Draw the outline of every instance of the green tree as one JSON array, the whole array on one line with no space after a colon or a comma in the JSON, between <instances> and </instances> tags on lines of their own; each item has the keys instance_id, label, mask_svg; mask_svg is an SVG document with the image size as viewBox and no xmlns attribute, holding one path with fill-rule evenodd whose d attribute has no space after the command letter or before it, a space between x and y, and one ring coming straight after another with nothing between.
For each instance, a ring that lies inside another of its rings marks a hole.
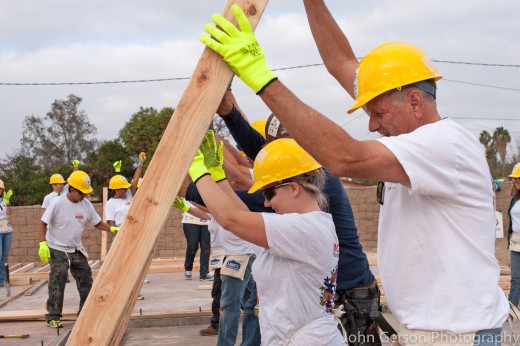
<instances>
[{"instance_id":1,"label":"green tree","mask_svg":"<svg viewBox=\"0 0 520 346\"><path fill-rule=\"evenodd\" d=\"M119 140L111 140L103 142L95 151L88 154L86 161L88 171L91 177L91 182L95 195L101 196L103 186L108 186L108 183L111 177L116 174L113 167L114 161L122 160L121 174L130 179L133 175L134 172L133 167L134 162L132 157L130 157Z\"/></svg>"},{"instance_id":2,"label":"green tree","mask_svg":"<svg viewBox=\"0 0 520 346\"><path fill-rule=\"evenodd\" d=\"M496 161L496 151L495 147L493 143L493 139L489 132L484 130L480 133L479 140L481 144L485 147L486 158L488 162L489 166L490 165Z\"/></svg>"},{"instance_id":3,"label":"green tree","mask_svg":"<svg viewBox=\"0 0 520 346\"><path fill-rule=\"evenodd\" d=\"M89 152L93 151L97 145L97 141L94 136L97 131L96 127L88 121L88 117L84 111L77 109L82 100L80 97L70 94L66 100L55 100L51 106L51 111L47 113L45 117L41 118L33 115L26 117L23 123L23 135L21 140L22 154L27 157L31 157L39 166L46 170L50 170L62 164L69 163L74 159L83 160Z\"/></svg>"},{"instance_id":4,"label":"green tree","mask_svg":"<svg viewBox=\"0 0 520 346\"><path fill-rule=\"evenodd\" d=\"M140 152L145 152L148 158L144 168L146 168L157 147L173 113L173 108L167 107L158 112L157 110L151 107L147 108L140 107L140 109L137 113L133 114L131 118L119 132L119 137L127 154L136 159Z\"/></svg>"},{"instance_id":5,"label":"green tree","mask_svg":"<svg viewBox=\"0 0 520 346\"><path fill-rule=\"evenodd\" d=\"M5 158L0 160L0 175L5 184L7 189L13 189L13 195L11 198L11 204L16 206L23 205L32 205L41 204L44 196L50 192L48 180L50 176L45 172L35 163L33 159L20 152L13 155L9 155Z\"/></svg>"},{"instance_id":6,"label":"green tree","mask_svg":"<svg viewBox=\"0 0 520 346\"><path fill-rule=\"evenodd\" d=\"M502 127L497 127L493 134L493 142L497 152L500 156L502 172L502 176L506 175L505 174L506 157L507 151L507 145L511 142L511 138L508 130L507 130Z\"/></svg>"}]
</instances>

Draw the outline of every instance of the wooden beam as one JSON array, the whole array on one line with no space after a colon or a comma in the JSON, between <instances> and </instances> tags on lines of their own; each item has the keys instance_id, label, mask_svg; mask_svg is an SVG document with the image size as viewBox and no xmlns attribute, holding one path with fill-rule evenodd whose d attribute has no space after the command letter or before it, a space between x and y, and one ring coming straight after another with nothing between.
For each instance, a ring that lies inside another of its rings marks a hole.
<instances>
[{"instance_id":1,"label":"wooden beam","mask_svg":"<svg viewBox=\"0 0 520 346\"><path fill-rule=\"evenodd\" d=\"M30 263L24 266L23 267L11 272L11 270L10 269L10 274L23 273L28 271L34 268L35 267L34 263Z\"/></svg>"},{"instance_id":2,"label":"wooden beam","mask_svg":"<svg viewBox=\"0 0 520 346\"><path fill-rule=\"evenodd\" d=\"M102 232L101 239L101 260L104 261L106 257L107 253L107 240L108 236L107 232ZM106 222L105 213L105 209L108 198L108 189L107 187L103 187L102 198L102 208L103 212L102 219L105 223Z\"/></svg>"},{"instance_id":3,"label":"wooden beam","mask_svg":"<svg viewBox=\"0 0 520 346\"><path fill-rule=\"evenodd\" d=\"M160 233L170 211L172 202L179 191L191 162L233 77L233 73L222 58L208 48L204 48L202 55L184 93L173 114L146 172L146 176L130 207L100 271L79 317L68 340L67 345L118 345L124 334L154 250L157 246ZM230 8L233 3L238 3L249 17L252 28L255 28L269 0L229 0L222 13L224 17L235 20ZM202 31L203 22L199 27Z\"/></svg>"}]
</instances>

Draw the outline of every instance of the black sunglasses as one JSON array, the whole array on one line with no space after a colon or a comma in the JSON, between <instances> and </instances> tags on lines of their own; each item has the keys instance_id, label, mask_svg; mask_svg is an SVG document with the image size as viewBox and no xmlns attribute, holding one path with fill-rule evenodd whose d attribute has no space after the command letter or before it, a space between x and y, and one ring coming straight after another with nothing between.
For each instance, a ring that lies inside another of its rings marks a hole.
<instances>
[{"instance_id":1,"label":"black sunglasses","mask_svg":"<svg viewBox=\"0 0 520 346\"><path fill-rule=\"evenodd\" d=\"M267 201L270 201L276 194L276 189L280 187L286 186L290 184L290 182L285 182L287 183L282 183L274 186L263 189L262 188L262 193L264 197Z\"/></svg>"},{"instance_id":2,"label":"black sunglasses","mask_svg":"<svg viewBox=\"0 0 520 346\"><path fill-rule=\"evenodd\" d=\"M377 187L377 193L376 198L377 196L377 202L381 205L385 204L384 203L385 187L385 183L381 181L379 181Z\"/></svg>"}]
</instances>

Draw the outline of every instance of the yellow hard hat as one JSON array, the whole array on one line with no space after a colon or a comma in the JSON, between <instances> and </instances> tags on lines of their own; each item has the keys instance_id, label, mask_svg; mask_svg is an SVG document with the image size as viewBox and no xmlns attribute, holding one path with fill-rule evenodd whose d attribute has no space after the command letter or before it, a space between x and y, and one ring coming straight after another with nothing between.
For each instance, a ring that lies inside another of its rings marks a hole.
<instances>
[{"instance_id":1,"label":"yellow hard hat","mask_svg":"<svg viewBox=\"0 0 520 346\"><path fill-rule=\"evenodd\" d=\"M137 188L140 188L141 184L142 184L143 178L139 178L137 185Z\"/></svg>"},{"instance_id":2,"label":"yellow hard hat","mask_svg":"<svg viewBox=\"0 0 520 346\"><path fill-rule=\"evenodd\" d=\"M260 150L255 159L253 169L254 183L248 192L252 193L274 182L280 182L286 179L321 168L320 164L302 148L298 145L294 139L283 138L272 141Z\"/></svg>"},{"instance_id":3,"label":"yellow hard hat","mask_svg":"<svg viewBox=\"0 0 520 346\"><path fill-rule=\"evenodd\" d=\"M62 175L57 173L55 174L53 174L50 178L49 184L65 184L65 181Z\"/></svg>"},{"instance_id":4,"label":"yellow hard hat","mask_svg":"<svg viewBox=\"0 0 520 346\"><path fill-rule=\"evenodd\" d=\"M356 71L354 82L354 90L356 102L347 112L349 114L362 107L371 100L387 91L405 86L414 83L431 79L438 80L442 78L433 64L424 51L415 46L408 43L396 42L388 42L377 47L362 58Z\"/></svg>"},{"instance_id":5,"label":"yellow hard hat","mask_svg":"<svg viewBox=\"0 0 520 346\"><path fill-rule=\"evenodd\" d=\"M507 177L512 178L520 178L520 163L517 163L513 168L512 173Z\"/></svg>"},{"instance_id":6,"label":"yellow hard hat","mask_svg":"<svg viewBox=\"0 0 520 346\"><path fill-rule=\"evenodd\" d=\"M0 189L5 189L5 185L3 181L1 179L0 181Z\"/></svg>"},{"instance_id":7,"label":"yellow hard hat","mask_svg":"<svg viewBox=\"0 0 520 346\"><path fill-rule=\"evenodd\" d=\"M258 120L251 122L251 126L264 137L264 139L266 138L265 131L265 127L267 120L268 119L260 119L262 120Z\"/></svg>"},{"instance_id":8,"label":"yellow hard hat","mask_svg":"<svg viewBox=\"0 0 520 346\"><path fill-rule=\"evenodd\" d=\"M91 183L89 175L83 171L79 170L71 173L72 174L68 177L67 182L70 186L80 191L85 194L91 193L93 190L91 186Z\"/></svg>"},{"instance_id":9,"label":"yellow hard hat","mask_svg":"<svg viewBox=\"0 0 520 346\"><path fill-rule=\"evenodd\" d=\"M131 187L131 185L124 176L120 175L115 175L110 179L109 184L109 189L117 190L118 189L127 189Z\"/></svg>"}]
</instances>

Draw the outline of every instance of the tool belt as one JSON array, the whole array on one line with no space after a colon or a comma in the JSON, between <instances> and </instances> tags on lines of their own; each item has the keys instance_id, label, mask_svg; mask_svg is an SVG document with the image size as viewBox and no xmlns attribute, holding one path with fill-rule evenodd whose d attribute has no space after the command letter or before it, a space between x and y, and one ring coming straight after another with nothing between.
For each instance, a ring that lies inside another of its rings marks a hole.
<instances>
[{"instance_id":1,"label":"tool belt","mask_svg":"<svg viewBox=\"0 0 520 346\"><path fill-rule=\"evenodd\" d=\"M337 291L336 296L336 305L344 312L340 318L341 323L347 335L348 344L356 346L373 345L381 345L381 341L377 332L373 316L380 311L380 292L376 282L367 285L346 290Z\"/></svg>"}]
</instances>

